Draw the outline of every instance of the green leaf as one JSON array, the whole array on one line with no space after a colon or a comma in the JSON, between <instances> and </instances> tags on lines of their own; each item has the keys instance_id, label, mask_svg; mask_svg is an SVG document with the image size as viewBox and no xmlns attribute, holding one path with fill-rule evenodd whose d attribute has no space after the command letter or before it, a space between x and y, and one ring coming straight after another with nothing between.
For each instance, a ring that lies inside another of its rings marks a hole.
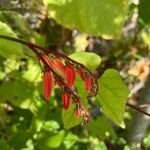
<instances>
[{"instance_id":1,"label":"green leaf","mask_svg":"<svg viewBox=\"0 0 150 150\"><path fill-rule=\"evenodd\" d=\"M24 57L23 50L22 46L19 44L12 41L7 40L3 39L0 38L0 55L7 58L12 57L10 56ZM1 35L5 35L17 38L17 36L7 24L0 22L0 33Z\"/></svg>"},{"instance_id":2,"label":"green leaf","mask_svg":"<svg viewBox=\"0 0 150 150\"><path fill-rule=\"evenodd\" d=\"M37 144L38 149L42 149L43 150L51 148L56 148L60 146L63 140L65 133L65 131L63 130L60 131L52 135L49 134L51 133L41 133L40 137L41 135L40 139L39 137L38 146Z\"/></svg>"},{"instance_id":3,"label":"green leaf","mask_svg":"<svg viewBox=\"0 0 150 150\"><path fill-rule=\"evenodd\" d=\"M0 140L0 146L1 150L9 150L9 147L6 140L2 138Z\"/></svg>"},{"instance_id":4,"label":"green leaf","mask_svg":"<svg viewBox=\"0 0 150 150\"><path fill-rule=\"evenodd\" d=\"M64 142L66 149L70 149L75 143L75 142L80 141L79 137L76 135L70 132L69 132L66 137L65 136Z\"/></svg>"},{"instance_id":5,"label":"green leaf","mask_svg":"<svg viewBox=\"0 0 150 150\"><path fill-rule=\"evenodd\" d=\"M24 148L26 145L27 140L29 140L32 136L32 132L26 130L26 132L23 130L16 133L13 133L9 143L10 143L11 148L17 150Z\"/></svg>"},{"instance_id":6,"label":"green leaf","mask_svg":"<svg viewBox=\"0 0 150 150\"><path fill-rule=\"evenodd\" d=\"M14 79L12 80L8 80L3 82L0 87L0 94L3 98L4 99L9 101L14 105L20 107L20 108L29 109L33 111L36 111L37 107L41 101L41 96L40 98L41 91L39 82L41 81L41 70L38 64L33 61L34 60L29 60L25 63L27 63L27 70L21 71L23 72L18 71L20 63L19 63L13 59L7 59L6 64L8 68L6 70L10 77ZM14 71L11 70L15 69L14 70Z\"/></svg>"},{"instance_id":7,"label":"green leaf","mask_svg":"<svg viewBox=\"0 0 150 150\"><path fill-rule=\"evenodd\" d=\"M0 87L0 94L2 97L4 99L9 101L14 105L24 109L29 109L35 112L37 110L37 106L41 103L40 92L37 85L32 82L30 82L22 78L19 74L15 72L14 75L18 77L18 78L12 81L8 81L4 82L3 83Z\"/></svg>"},{"instance_id":8,"label":"green leaf","mask_svg":"<svg viewBox=\"0 0 150 150\"><path fill-rule=\"evenodd\" d=\"M51 136L51 137L47 139L46 145L48 145L48 147L55 148L59 147L64 137L65 132L66 131L62 130L60 131L53 136Z\"/></svg>"},{"instance_id":9,"label":"green leaf","mask_svg":"<svg viewBox=\"0 0 150 150\"><path fill-rule=\"evenodd\" d=\"M40 64L31 59L29 59L27 63L28 67L28 70L24 71L22 77L30 82L39 83L41 80L41 69L39 65Z\"/></svg>"},{"instance_id":10,"label":"green leaf","mask_svg":"<svg viewBox=\"0 0 150 150\"><path fill-rule=\"evenodd\" d=\"M149 25L150 25L150 8L149 10L150 6L149 3L150 5L149 0L143 0L141 1L140 2L138 8L139 6L139 17L142 21L144 24Z\"/></svg>"},{"instance_id":11,"label":"green leaf","mask_svg":"<svg viewBox=\"0 0 150 150\"><path fill-rule=\"evenodd\" d=\"M94 70L100 65L101 61L100 57L96 54L95 53L83 52L79 52L75 53L69 56L71 58L74 60L79 62L85 65L88 69L93 70ZM92 64L91 62L92 60Z\"/></svg>"},{"instance_id":12,"label":"green leaf","mask_svg":"<svg viewBox=\"0 0 150 150\"><path fill-rule=\"evenodd\" d=\"M82 118L81 117L77 118L74 114L74 111L75 105L71 103L68 110L64 110L63 108L62 115L62 119L64 126L64 128L68 129L73 127L76 126L81 123Z\"/></svg>"},{"instance_id":13,"label":"green leaf","mask_svg":"<svg viewBox=\"0 0 150 150\"><path fill-rule=\"evenodd\" d=\"M106 1L98 0L56 0L44 0L45 4L47 6L51 16L59 23L64 26L68 28L76 28L82 32L90 33L90 34L98 36L101 35L105 37L113 37L117 38L121 36L120 35L122 28L124 22L127 5L127 0L104 0Z\"/></svg>"},{"instance_id":14,"label":"green leaf","mask_svg":"<svg viewBox=\"0 0 150 150\"><path fill-rule=\"evenodd\" d=\"M125 105L127 97L128 97L129 91L127 87L123 82L119 74L116 70L112 69L107 69L98 81L99 87L99 91L97 97L96 97L97 99L100 103L102 107L102 109L105 115L107 116L116 123L122 127L125 127L123 119L124 117Z\"/></svg>"},{"instance_id":15,"label":"green leaf","mask_svg":"<svg viewBox=\"0 0 150 150\"><path fill-rule=\"evenodd\" d=\"M107 147L104 141L99 141L97 145L96 143L94 147L95 149L96 150L107 150Z\"/></svg>"},{"instance_id":16,"label":"green leaf","mask_svg":"<svg viewBox=\"0 0 150 150\"><path fill-rule=\"evenodd\" d=\"M45 121L42 125L42 129L49 132L52 131L54 131L60 128L60 125L58 124L59 123L54 120L48 120L50 121Z\"/></svg>"},{"instance_id":17,"label":"green leaf","mask_svg":"<svg viewBox=\"0 0 150 150\"><path fill-rule=\"evenodd\" d=\"M116 138L116 135L114 130L112 126L108 120L105 116L101 116L96 119L91 119L90 122L87 127L88 127L88 131L89 131L91 135L95 136L99 136L101 138L106 138L109 133L110 138L111 137Z\"/></svg>"}]
</instances>

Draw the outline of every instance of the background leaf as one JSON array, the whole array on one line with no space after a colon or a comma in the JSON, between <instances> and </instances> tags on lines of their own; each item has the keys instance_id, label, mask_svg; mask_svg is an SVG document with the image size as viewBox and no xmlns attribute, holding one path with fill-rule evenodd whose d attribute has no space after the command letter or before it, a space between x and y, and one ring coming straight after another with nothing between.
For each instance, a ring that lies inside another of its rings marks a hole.
<instances>
[{"instance_id":1,"label":"background leaf","mask_svg":"<svg viewBox=\"0 0 150 150\"><path fill-rule=\"evenodd\" d=\"M64 142L66 149L70 149L75 143L75 142L80 141L79 137L76 135L70 132L69 132L66 137L65 136Z\"/></svg>"},{"instance_id":2,"label":"background leaf","mask_svg":"<svg viewBox=\"0 0 150 150\"><path fill-rule=\"evenodd\" d=\"M4 57L8 58L12 56L22 57L24 56L23 51L23 49L21 45L17 43L2 39L0 39L0 55ZM0 34L2 35L6 35L8 36L17 38L17 37L16 33L12 31L12 30L7 24L0 22Z\"/></svg>"},{"instance_id":3,"label":"background leaf","mask_svg":"<svg viewBox=\"0 0 150 150\"><path fill-rule=\"evenodd\" d=\"M129 92L126 86L123 82L119 74L116 70L112 69L107 69L98 81L99 87L99 92L96 98L100 103L102 107L102 109L105 115L107 116L116 123L122 127L124 127L123 119L124 117L125 106L126 100L128 96Z\"/></svg>"},{"instance_id":4,"label":"background leaf","mask_svg":"<svg viewBox=\"0 0 150 150\"><path fill-rule=\"evenodd\" d=\"M40 92L42 88L40 88L41 84L40 85L41 79L41 70L38 64L36 63L32 60L28 60L26 67L29 69L20 72L16 69L18 69L20 64L21 63L15 61L15 59L7 59L7 63L4 64L6 64L8 68L6 70L8 74L9 72L9 76L13 76L13 80L6 81L4 80L0 87L0 94L2 98L9 101L14 105L24 109L28 109L36 111L35 110L36 108L41 99L39 96L40 96L41 92ZM11 70L12 67L15 70ZM20 63L18 64L16 63ZM34 71L34 75L33 73Z\"/></svg>"},{"instance_id":5,"label":"background leaf","mask_svg":"<svg viewBox=\"0 0 150 150\"><path fill-rule=\"evenodd\" d=\"M44 1L47 6L51 16L62 25L69 28L76 28L82 32L91 33L89 34L96 35L102 35L106 37L111 37L118 38L120 35L123 24L125 17L127 2L126 0L104 0L106 1L98 0L81 0L83 1L77 0L48 0L44 0Z\"/></svg>"},{"instance_id":6,"label":"background leaf","mask_svg":"<svg viewBox=\"0 0 150 150\"><path fill-rule=\"evenodd\" d=\"M62 142L63 138L64 138L65 132L64 130L61 130L56 133L51 135L49 135L50 133L38 135L41 137L39 137L38 146L39 149L43 150L47 149L46 150L50 148L55 148L59 147Z\"/></svg>"},{"instance_id":7,"label":"background leaf","mask_svg":"<svg viewBox=\"0 0 150 150\"><path fill-rule=\"evenodd\" d=\"M142 22L143 23L149 26L150 26L150 8L149 10L150 6L149 3L150 5L149 0L142 0L141 2L140 0L139 7L139 16Z\"/></svg>"}]
</instances>

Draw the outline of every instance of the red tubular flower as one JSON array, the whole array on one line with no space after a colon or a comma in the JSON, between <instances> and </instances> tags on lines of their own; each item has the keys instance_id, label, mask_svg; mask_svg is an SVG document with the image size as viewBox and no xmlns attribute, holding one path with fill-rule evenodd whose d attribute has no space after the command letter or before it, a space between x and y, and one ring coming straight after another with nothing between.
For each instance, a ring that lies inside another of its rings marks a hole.
<instances>
[{"instance_id":1,"label":"red tubular flower","mask_svg":"<svg viewBox=\"0 0 150 150\"><path fill-rule=\"evenodd\" d=\"M85 78L85 85L87 92L91 92L90 91L92 87L92 81L90 77L88 76L86 77Z\"/></svg>"},{"instance_id":2,"label":"red tubular flower","mask_svg":"<svg viewBox=\"0 0 150 150\"><path fill-rule=\"evenodd\" d=\"M78 117L76 118L80 117L81 113L80 106L79 104L76 104L76 107L74 111L75 117Z\"/></svg>"},{"instance_id":3,"label":"red tubular flower","mask_svg":"<svg viewBox=\"0 0 150 150\"><path fill-rule=\"evenodd\" d=\"M56 70L62 75L65 77L65 74L66 70L64 69L66 69L64 64L57 58L58 59L54 59L53 61L53 65L55 69Z\"/></svg>"},{"instance_id":4,"label":"red tubular flower","mask_svg":"<svg viewBox=\"0 0 150 150\"><path fill-rule=\"evenodd\" d=\"M50 58L50 57L46 55L45 55L40 56L44 58L43 59L47 62L48 65L52 67L55 71L59 73L63 76L65 77L65 65L57 58L53 59L55 58Z\"/></svg>"},{"instance_id":5,"label":"red tubular flower","mask_svg":"<svg viewBox=\"0 0 150 150\"><path fill-rule=\"evenodd\" d=\"M63 92L62 95L63 105L64 103L64 108L66 111L69 107L70 101L70 94L66 92Z\"/></svg>"},{"instance_id":6,"label":"red tubular flower","mask_svg":"<svg viewBox=\"0 0 150 150\"><path fill-rule=\"evenodd\" d=\"M77 70L77 72L83 81L85 80L85 76L83 71L81 70Z\"/></svg>"},{"instance_id":7,"label":"red tubular flower","mask_svg":"<svg viewBox=\"0 0 150 150\"><path fill-rule=\"evenodd\" d=\"M72 87L74 83L75 79L75 72L74 68L70 66L66 66L66 75L67 85L70 87Z\"/></svg>"},{"instance_id":8,"label":"red tubular flower","mask_svg":"<svg viewBox=\"0 0 150 150\"><path fill-rule=\"evenodd\" d=\"M49 66L52 66L52 61L48 56L44 54L45 55L41 55L41 56L46 62Z\"/></svg>"},{"instance_id":9,"label":"red tubular flower","mask_svg":"<svg viewBox=\"0 0 150 150\"><path fill-rule=\"evenodd\" d=\"M54 82L52 74L50 71L45 71L43 74L43 84L44 94L44 98L47 100L49 100L50 95L51 95L54 84Z\"/></svg>"}]
</instances>

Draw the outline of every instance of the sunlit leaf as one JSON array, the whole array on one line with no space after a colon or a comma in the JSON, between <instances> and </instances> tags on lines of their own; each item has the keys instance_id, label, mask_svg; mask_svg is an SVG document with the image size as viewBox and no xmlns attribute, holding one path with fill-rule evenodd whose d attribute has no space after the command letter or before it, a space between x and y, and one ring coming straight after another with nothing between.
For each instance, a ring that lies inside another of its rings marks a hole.
<instances>
[{"instance_id":1,"label":"sunlit leaf","mask_svg":"<svg viewBox=\"0 0 150 150\"><path fill-rule=\"evenodd\" d=\"M8 58L12 56L22 57L24 56L23 51L23 49L21 45L17 43L11 41L5 40L0 38L0 55L4 57ZM2 35L6 35L8 36L17 38L17 35L16 34L7 24L0 22L0 34Z\"/></svg>"},{"instance_id":2,"label":"sunlit leaf","mask_svg":"<svg viewBox=\"0 0 150 150\"><path fill-rule=\"evenodd\" d=\"M54 120L48 120L50 121L45 121L42 126L42 129L48 131L53 131L59 129L60 127L58 123L59 122L57 122Z\"/></svg>"},{"instance_id":3,"label":"sunlit leaf","mask_svg":"<svg viewBox=\"0 0 150 150\"><path fill-rule=\"evenodd\" d=\"M121 30L124 22L127 5L127 0L104 0L106 1L98 0L56 0L44 0L44 1L47 6L51 16L59 23L64 26L73 29L71 28L76 28L82 32L91 33L89 34L97 35L101 35L105 37L112 37L116 38L120 37Z\"/></svg>"},{"instance_id":4,"label":"sunlit leaf","mask_svg":"<svg viewBox=\"0 0 150 150\"><path fill-rule=\"evenodd\" d=\"M65 138L64 141L64 143L67 149L69 149L78 141L80 141L80 138L76 135L70 132L69 132Z\"/></svg>"},{"instance_id":5,"label":"sunlit leaf","mask_svg":"<svg viewBox=\"0 0 150 150\"><path fill-rule=\"evenodd\" d=\"M123 120L124 116L125 106L126 102L129 92L126 85L123 82L119 74L116 70L112 69L107 69L98 81L99 85L99 91L97 97L96 97L97 99L100 103L102 107L102 109L105 115L107 116L116 123L122 127L125 127L124 124Z\"/></svg>"}]
</instances>

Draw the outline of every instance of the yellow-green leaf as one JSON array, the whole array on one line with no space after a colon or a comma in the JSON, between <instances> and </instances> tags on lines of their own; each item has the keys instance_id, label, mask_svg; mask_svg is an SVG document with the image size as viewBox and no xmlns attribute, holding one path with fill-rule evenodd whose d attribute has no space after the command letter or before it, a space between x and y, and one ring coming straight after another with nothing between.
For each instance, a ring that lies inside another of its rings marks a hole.
<instances>
[{"instance_id":1,"label":"yellow-green leaf","mask_svg":"<svg viewBox=\"0 0 150 150\"><path fill-rule=\"evenodd\" d=\"M127 87L122 80L119 74L116 70L112 69L107 69L98 81L99 87L99 91L97 97L96 97L97 99L100 103L102 107L102 109L105 115L107 116L117 124L121 126L121 127L125 127L124 124L124 120L123 122L125 107L126 102L129 92L129 91Z\"/></svg>"},{"instance_id":2,"label":"yellow-green leaf","mask_svg":"<svg viewBox=\"0 0 150 150\"><path fill-rule=\"evenodd\" d=\"M47 6L51 16L52 17L59 23L64 26L72 29L76 27L79 31L87 33L98 36L100 35L104 37L112 37L116 38L120 37L123 24L124 23L127 5L127 0L104 0L106 1L100 0L44 0L45 4Z\"/></svg>"},{"instance_id":3,"label":"yellow-green leaf","mask_svg":"<svg viewBox=\"0 0 150 150\"><path fill-rule=\"evenodd\" d=\"M22 57L24 56L23 51L23 49L21 45L12 41L7 40L0 38L0 55L4 57L8 58L12 56ZM12 37L17 38L17 35L15 33L7 24L0 22L0 35L4 35Z\"/></svg>"}]
</instances>

